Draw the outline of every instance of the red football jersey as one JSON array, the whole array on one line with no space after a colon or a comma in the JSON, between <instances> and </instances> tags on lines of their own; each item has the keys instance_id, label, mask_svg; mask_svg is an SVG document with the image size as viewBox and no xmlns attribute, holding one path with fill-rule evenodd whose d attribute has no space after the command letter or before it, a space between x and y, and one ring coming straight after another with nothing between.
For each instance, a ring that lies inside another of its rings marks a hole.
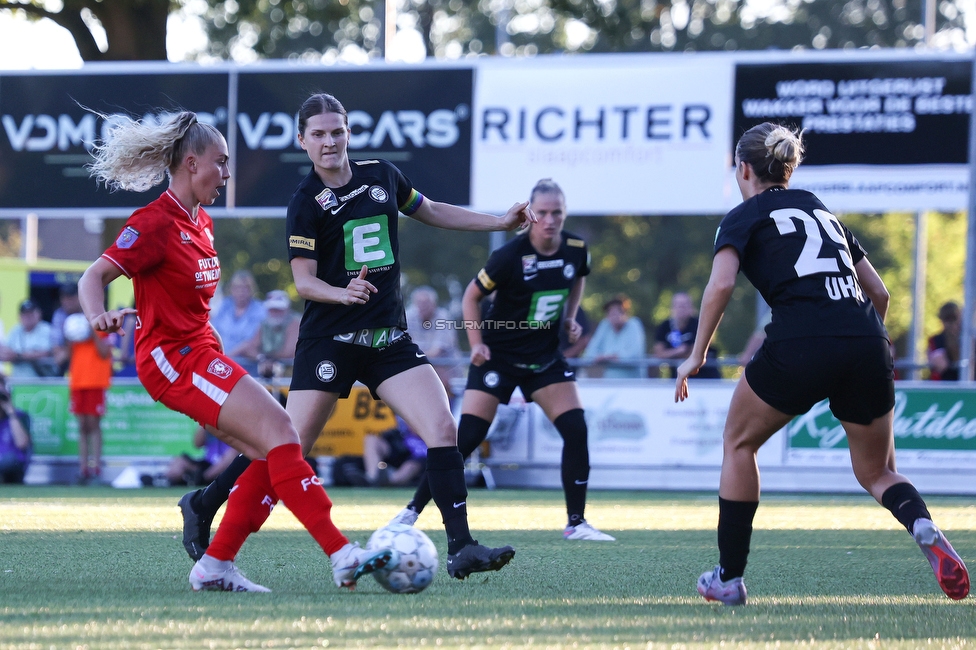
<instances>
[{"instance_id":1,"label":"red football jersey","mask_svg":"<svg viewBox=\"0 0 976 650\"><path fill-rule=\"evenodd\" d=\"M151 396L157 401L179 373L182 357L200 346L218 346L209 324L209 304L220 279L220 264L213 245L212 218L200 207L196 220L168 189L161 197L131 215L114 244L102 256L117 265L125 275L133 280L137 317L135 340L136 363L139 378Z\"/></svg>"}]
</instances>

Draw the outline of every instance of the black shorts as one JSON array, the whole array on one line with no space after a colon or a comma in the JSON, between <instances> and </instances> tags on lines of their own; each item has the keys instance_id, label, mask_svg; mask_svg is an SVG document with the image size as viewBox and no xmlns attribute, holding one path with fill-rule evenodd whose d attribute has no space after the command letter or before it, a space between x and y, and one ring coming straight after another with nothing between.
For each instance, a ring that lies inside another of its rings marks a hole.
<instances>
[{"instance_id":1,"label":"black shorts","mask_svg":"<svg viewBox=\"0 0 976 650\"><path fill-rule=\"evenodd\" d=\"M466 389L485 392L497 397L502 404L508 403L515 388L519 387L526 400L531 402L531 395L538 390L552 384L576 381L575 372L568 364L561 354L543 368L538 370L523 368L499 360L491 359L480 366L470 365Z\"/></svg>"},{"instance_id":2,"label":"black shorts","mask_svg":"<svg viewBox=\"0 0 976 650\"><path fill-rule=\"evenodd\" d=\"M802 415L823 399L829 399L830 410L840 421L866 425L891 410L894 405L893 364L888 341L881 337L824 337L795 339L773 342L766 341L745 369L745 377L749 385L762 400L777 410L790 415Z\"/></svg>"},{"instance_id":3,"label":"black shorts","mask_svg":"<svg viewBox=\"0 0 976 650\"><path fill-rule=\"evenodd\" d=\"M383 348L372 348L339 341L332 338L300 339L297 346L290 390L314 390L339 394L341 398L347 398L356 380L366 385L375 399L379 399L375 390L382 382L411 368L430 363L426 356L407 334L393 343Z\"/></svg>"}]
</instances>

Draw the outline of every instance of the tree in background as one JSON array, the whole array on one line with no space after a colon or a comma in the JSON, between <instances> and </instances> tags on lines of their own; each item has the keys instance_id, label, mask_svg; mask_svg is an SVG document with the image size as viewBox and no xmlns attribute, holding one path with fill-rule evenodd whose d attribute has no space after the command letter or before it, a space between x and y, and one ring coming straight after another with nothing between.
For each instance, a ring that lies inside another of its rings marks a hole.
<instances>
[{"instance_id":1,"label":"tree in background","mask_svg":"<svg viewBox=\"0 0 976 650\"><path fill-rule=\"evenodd\" d=\"M417 32L429 57L450 58L484 54L519 55L564 52L626 52L852 48L863 47L913 47L924 43L923 0L784 0L761 2L743 0L488 0L388 0L397 3L398 28ZM223 59L294 58L309 61L361 60L382 57L383 2L360 0L229 0L211 3L203 17L212 43L209 54ZM937 5L935 47L965 47L964 0L944 0Z\"/></svg>"},{"instance_id":2,"label":"tree in background","mask_svg":"<svg viewBox=\"0 0 976 650\"><path fill-rule=\"evenodd\" d=\"M83 60L88 61L157 60L167 60L166 42L167 22L170 12L178 8L182 3L171 0L67 0L57 3L40 0L24 1L0 0L0 11L22 13L32 20L49 19L70 32ZM107 44L104 50L99 47L97 35L103 35Z\"/></svg>"}]
</instances>

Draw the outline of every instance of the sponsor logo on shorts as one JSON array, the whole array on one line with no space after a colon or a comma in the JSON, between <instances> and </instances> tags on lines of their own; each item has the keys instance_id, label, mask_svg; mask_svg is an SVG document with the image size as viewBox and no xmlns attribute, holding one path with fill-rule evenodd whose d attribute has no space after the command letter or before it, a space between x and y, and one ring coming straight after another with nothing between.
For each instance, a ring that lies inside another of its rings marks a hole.
<instances>
[{"instance_id":1,"label":"sponsor logo on shorts","mask_svg":"<svg viewBox=\"0 0 976 650\"><path fill-rule=\"evenodd\" d=\"M140 233L134 228L127 225L119 235L116 241L116 246L121 249L128 249L134 244L140 235Z\"/></svg>"},{"instance_id":2,"label":"sponsor logo on shorts","mask_svg":"<svg viewBox=\"0 0 976 650\"><path fill-rule=\"evenodd\" d=\"M212 361L209 365L207 371L212 374L221 379L227 379L232 375L233 371L232 367L221 359L217 358Z\"/></svg>"},{"instance_id":3,"label":"sponsor logo on shorts","mask_svg":"<svg viewBox=\"0 0 976 650\"><path fill-rule=\"evenodd\" d=\"M498 373L494 371L490 371L484 375L483 380L484 383L487 387L492 388L498 386L500 379Z\"/></svg>"},{"instance_id":4,"label":"sponsor logo on shorts","mask_svg":"<svg viewBox=\"0 0 976 650\"><path fill-rule=\"evenodd\" d=\"M563 269L563 274L566 279L572 279L575 275L575 269L574 265L570 264L566 264L566 265Z\"/></svg>"},{"instance_id":5,"label":"sponsor logo on shorts","mask_svg":"<svg viewBox=\"0 0 976 650\"><path fill-rule=\"evenodd\" d=\"M333 362L326 360L319 363L316 368L316 375L319 380L325 383L331 382L337 376L337 368Z\"/></svg>"},{"instance_id":6,"label":"sponsor logo on shorts","mask_svg":"<svg viewBox=\"0 0 976 650\"><path fill-rule=\"evenodd\" d=\"M379 203L384 203L388 201L389 196L386 190L382 187L378 185L375 185L369 188L369 196L375 201Z\"/></svg>"}]
</instances>

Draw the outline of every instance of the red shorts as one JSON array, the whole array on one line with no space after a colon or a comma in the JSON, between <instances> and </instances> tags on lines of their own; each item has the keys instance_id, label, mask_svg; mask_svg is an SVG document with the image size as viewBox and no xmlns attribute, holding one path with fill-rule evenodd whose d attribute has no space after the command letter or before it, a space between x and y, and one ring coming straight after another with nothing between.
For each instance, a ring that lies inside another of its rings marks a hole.
<instances>
[{"instance_id":1,"label":"red shorts","mask_svg":"<svg viewBox=\"0 0 976 650\"><path fill-rule=\"evenodd\" d=\"M105 389L97 388L87 388L85 389L73 389L70 391L69 408L70 412L75 415L84 415L103 416L105 412L105 399L106 393Z\"/></svg>"},{"instance_id":2,"label":"red shorts","mask_svg":"<svg viewBox=\"0 0 976 650\"><path fill-rule=\"evenodd\" d=\"M160 396L159 401L172 410L185 414L201 424L216 427L220 410L229 394L239 380L247 374L243 368L228 357L211 347L201 347L192 351L182 360L178 374L173 368L169 368L170 387Z\"/></svg>"}]
</instances>

